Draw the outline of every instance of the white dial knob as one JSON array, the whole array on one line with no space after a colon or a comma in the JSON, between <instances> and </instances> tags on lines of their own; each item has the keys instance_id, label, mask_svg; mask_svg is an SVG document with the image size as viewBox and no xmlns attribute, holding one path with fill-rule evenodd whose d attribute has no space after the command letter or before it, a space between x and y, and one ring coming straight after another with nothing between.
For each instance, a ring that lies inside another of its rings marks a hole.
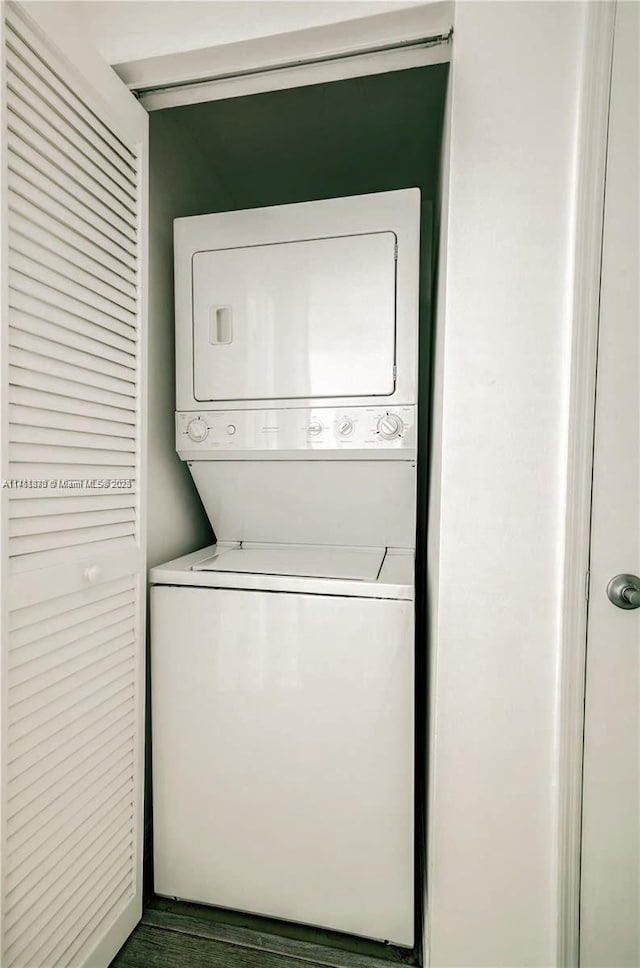
<instances>
[{"instance_id":1,"label":"white dial knob","mask_svg":"<svg viewBox=\"0 0 640 968\"><path fill-rule=\"evenodd\" d=\"M349 417L344 417L339 419L337 423L337 430L338 434L342 437L347 437L351 435L354 428L353 422Z\"/></svg>"},{"instance_id":2,"label":"white dial knob","mask_svg":"<svg viewBox=\"0 0 640 968\"><path fill-rule=\"evenodd\" d=\"M308 428L308 432L310 436L317 437L322 433L323 429L323 425L317 420L312 420L309 424Z\"/></svg>"},{"instance_id":3,"label":"white dial knob","mask_svg":"<svg viewBox=\"0 0 640 968\"><path fill-rule=\"evenodd\" d=\"M402 419L397 415L393 413L388 413L379 418L377 425L377 430L380 436L387 440L391 440L400 436L404 427Z\"/></svg>"},{"instance_id":4,"label":"white dial knob","mask_svg":"<svg viewBox=\"0 0 640 968\"><path fill-rule=\"evenodd\" d=\"M206 422L203 418L199 417L191 420L187 426L187 433L193 442L200 442L206 439L209 432L209 428Z\"/></svg>"}]
</instances>

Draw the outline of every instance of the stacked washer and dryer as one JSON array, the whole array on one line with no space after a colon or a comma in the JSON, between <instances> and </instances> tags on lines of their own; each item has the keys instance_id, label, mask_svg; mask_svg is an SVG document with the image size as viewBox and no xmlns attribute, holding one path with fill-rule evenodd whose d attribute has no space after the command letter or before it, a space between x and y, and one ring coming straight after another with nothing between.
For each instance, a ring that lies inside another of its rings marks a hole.
<instances>
[{"instance_id":1,"label":"stacked washer and dryer","mask_svg":"<svg viewBox=\"0 0 640 968\"><path fill-rule=\"evenodd\" d=\"M155 889L158 894L323 927L408 946L414 944L414 589L420 192L406 190L180 219L175 222L177 452L189 467L218 543L151 570L153 772Z\"/></svg>"}]
</instances>

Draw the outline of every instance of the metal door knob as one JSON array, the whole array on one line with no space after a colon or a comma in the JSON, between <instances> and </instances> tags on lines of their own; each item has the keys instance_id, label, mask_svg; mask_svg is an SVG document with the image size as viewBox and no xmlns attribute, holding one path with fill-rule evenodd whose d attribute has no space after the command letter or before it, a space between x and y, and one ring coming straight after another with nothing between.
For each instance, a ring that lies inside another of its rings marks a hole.
<instances>
[{"instance_id":1,"label":"metal door knob","mask_svg":"<svg viewBox=\"0 0 640 968\"><path fill-rule=\"evenodd\" d=\"M620 574L611 579L607 587L607 594L609 599L616 607L627 610L640 608L640 578L634 575L626 574Z\"/></svg>"}]
</instances>

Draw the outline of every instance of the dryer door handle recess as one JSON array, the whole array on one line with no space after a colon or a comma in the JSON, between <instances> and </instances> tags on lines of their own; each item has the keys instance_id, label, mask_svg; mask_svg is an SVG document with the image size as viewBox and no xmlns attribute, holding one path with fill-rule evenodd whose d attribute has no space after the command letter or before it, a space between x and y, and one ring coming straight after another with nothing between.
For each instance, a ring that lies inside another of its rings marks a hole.
<instances>
[{"instance_id":1,"label":"dryer door handle recess","mask_svg":"<svg viewBox=\"0 0 640 968\"><path fill-rule=\"evenodd\" d=\"M232 315L232 307L228 305L224 306L212 306L210 312L209 342L214 345L231 343L233 338Z\"/></svg>"}]
</instances>

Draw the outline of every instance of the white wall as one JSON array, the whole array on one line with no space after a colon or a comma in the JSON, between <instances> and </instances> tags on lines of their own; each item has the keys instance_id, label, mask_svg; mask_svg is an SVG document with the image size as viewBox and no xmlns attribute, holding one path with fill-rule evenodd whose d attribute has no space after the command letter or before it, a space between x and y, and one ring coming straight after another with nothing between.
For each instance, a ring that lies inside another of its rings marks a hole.
<instances>
[{"instance_id":1,"label":"white wall","mask_svg":"<svg viewBox=\"0 0 640 968\"><path fill-rule=\"evenodd\" d=\"M149 308L148 405L147 555L149 568L206 545L212 540L211 529L187 467L175 453L175 368L173 266L173 218L201 213L214 193L220 205L226 200L207 162L193 149L188 154L165 129L160 116L151 117L150 140L150 194L149 255L150 277Z\"/></svg>"},{"instance_id":2,"label":"white wall","mask_svg":"<svg viewBox=\"0 0 640 968\"><path fill-rule=\"evenodd\" d=\"M556 787L563 517L567 432L568 347L571 327L572 255L579 75L584 3L461 3L456 5L451 101L449 213L445 230L446 266L436 351L442 362L436 406L441 412L431 515L432 726L429 867L429 915L431 966L548 966L556 963L557 911Z\"/></svg>"},{"instance_id":3,"label":"white wall","mask_svg":"<svg viewBox=\"0 0 640 968\"><path fill-rule=\"evenodd\" d=\"M119 0L56 0L61 7L67 8L82 31L110 64L234 42L354 19L414 5L412 0L314 0L310 3L291 0ZM34 0L35 4L52 0Z\"/></svg>"}]
</instances>

